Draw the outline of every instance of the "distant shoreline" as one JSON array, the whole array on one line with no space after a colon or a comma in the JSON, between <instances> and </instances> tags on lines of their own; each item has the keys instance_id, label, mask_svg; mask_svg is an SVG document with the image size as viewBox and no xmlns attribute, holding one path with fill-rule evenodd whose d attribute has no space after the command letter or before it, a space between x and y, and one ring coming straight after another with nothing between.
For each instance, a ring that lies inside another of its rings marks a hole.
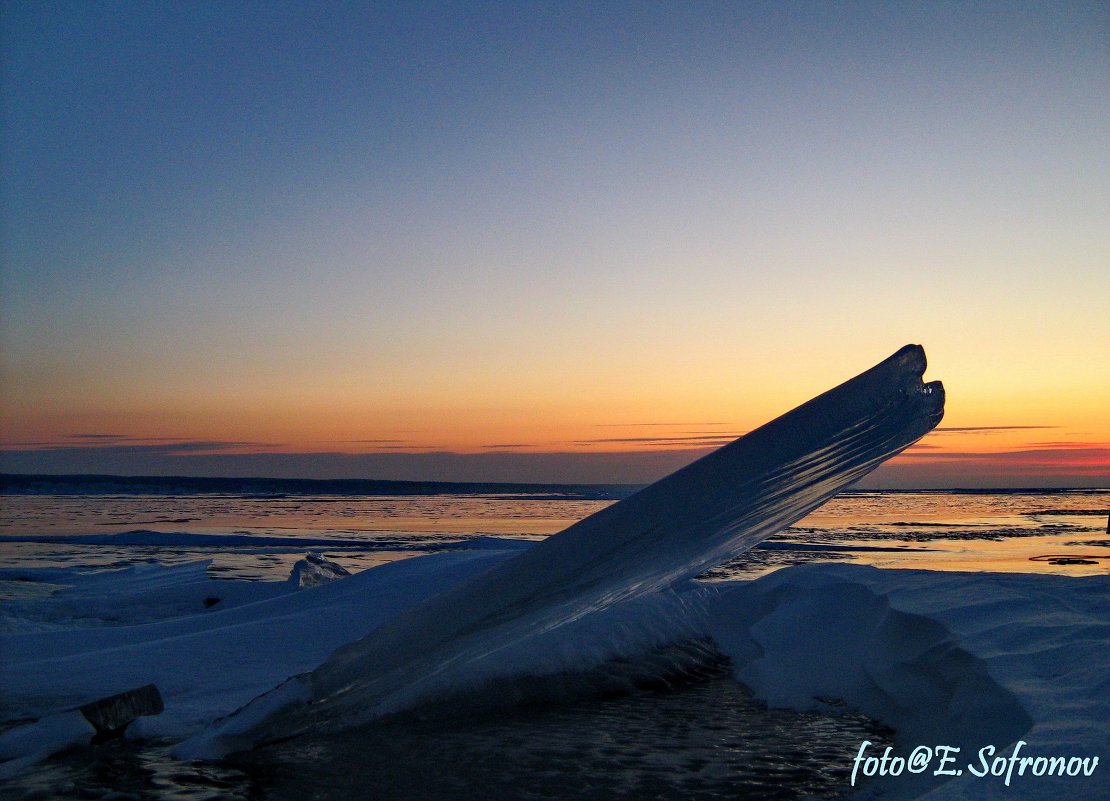
<instances>
[{"instance_id":1,"label":"distant shoreline","mask_svg":"<svg viewBox=\"0 0 1110 801\"><path fill-rule=\"evenodd\" d=\"M395 496L438 495L508 494L557 499L617 500L629 496L644 486L631 484L581 484L543 483L411 481L367 479L322 479L259 477L149 476L132 476L97 474L22 474L0 473L0 495L138 494L169 495L226 494L269 496L292 495L391 495ZM1010 494L1036 493L1041 494L1110 491L1106 488L1030 488L955 488L891 489L859 488L844 490L848 494L867 493Z\"/></svg>"},{"instance_id":2,"label":"distant shoreline","mask_svg":"<svg viewBox=\"0 0 1110 801\"><path fill-rule=\"evenodd\" d=\"M322 479L255 477L153 476L133 476L90 474L0 474L0 495L127 494L173 495L226 494L270 496L283 495L433 495L508 494L580 499L619 499L632 494L643 485L603 484L545 484L537 483L411 481L365 479Z\"/></svg>"}]
</instances>

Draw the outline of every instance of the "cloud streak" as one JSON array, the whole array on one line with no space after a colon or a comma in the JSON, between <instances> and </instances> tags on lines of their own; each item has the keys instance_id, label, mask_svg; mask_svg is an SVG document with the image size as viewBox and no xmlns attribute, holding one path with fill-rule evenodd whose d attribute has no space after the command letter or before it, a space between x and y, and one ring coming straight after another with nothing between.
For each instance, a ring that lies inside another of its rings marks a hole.
<instances>
[{"instance_id":1,"label":"cloud streak","mask_svg":"<svg viewBox=\"0 0 1110 801\"><path fill-rule=\"evenodd\" d=\"M705 435L662 437L622 437L600 438L572 441L573 445L633 444L640 445L650 444L661 445L724 444L738 438L742 434L710 434Z\"/></svg>"},{"instance_id":2,"label":"cloud streak","mask_svg":"<svg viewBox=\"0 0 1110 801\"><path fill-rule=\"evenodd\" d=\"M941 460L964 460L968 459L989 460L1036 459L1057 460L1066 460L1082 458L1100 459L1107 467L1110 467L1110 448L1086 446L1077 447L1028 448L993 452L971 451L949 451L945 450L918 453L915 448L904 452L897 458L929 458Z\"/></svg>"},{"instance_id":3,"label":"cloud streak","mask_svg":"<svg viewBox=\"0 0 1110 801\"><path fill-rule=\"evenodd\" d=\"M65 443L73 444L68 442L73 439L90 441L94 443L105 442L132 443L152 443L189 441L189 438L181 437L155 437L141 436L113 433L76 433L66 435Z\"/></svg>"},{"instance_id":4,"label":"cloud streak","mask_svg":"<svg viewBox=\"0 0 1110 801\"><path fill-rule=\"evenodd\" d=\"M608 423L594 424L598 427L684 427L707 426L727 426L732 424L724 422L639 422L637 423Z\"/></svg>"},{"instance_id":5,"label":"cloud streak","mask_svg":"<svg viewBox=\"0 0 1110 801\"><path fill-rule=\"evenodd\" d=\"M401 444L409 442L411 440L399 439L355 439L351 440L336 440L331 442L354 444Z\"/></svg>"},{"instance_id":6,"label":"cloud streak","mask_svg":"<svg viewBox=\"0 0 1110 801\"><path fill-rule=\"evenodd\" d=\"M939 427L934 429L930 435L960 433L965 434L969 433L976 434L976 433L987 434L1015 431L1052 429L1060 428L1060 426L1050 425L1015 425L1013 426L976 426L954 427Z\"/></svg>"},{"instance_id":7,"label":"cloud streak","mask_svg":"<svg viewBox=\"0 0 1110 801\"><path fill-rule=\"evenodd\" d=\"M11 443L0 446L0 453L39 452L51 452L60 454L86 452L103 455L110 452L159 454L167 456L207 452L240 452L253 449L268 451L282 447L283 443L252 441L210 440L191 440L183 438L105 437L86 435L70 435L79 436L88 441L77 443L69 441L47 441L31 443Z\"/></svg>"}]
</instances>

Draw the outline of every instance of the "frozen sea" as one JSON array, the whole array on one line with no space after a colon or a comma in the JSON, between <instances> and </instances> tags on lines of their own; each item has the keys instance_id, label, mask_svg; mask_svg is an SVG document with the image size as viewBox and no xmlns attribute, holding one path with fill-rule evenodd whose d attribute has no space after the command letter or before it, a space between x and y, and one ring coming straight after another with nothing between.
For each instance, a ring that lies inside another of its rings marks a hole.
<instances>
[{"instance_id":1,"label":"frozen sea","mask_svg":"<svg viewBox=\"0 0 1110 801\"><path fill-rule=\"evenodd\" d=\"M0 495L0 535L6 568L90 566L102 569L148 562L172 564L211 558L210 573L219 577L258 580L285 579L294 563L310 548L353 571L433 551L465 548L468 540L487 536L539 540L617 501L619 494L609 490L604 498L584 498L581 493L534 493L393 495L207 494L156 495L144 494ZM754 577L786 565L815 561L844 560L882 567L1096 575L1107 571L1109 489L1077 490L967 491L859 491L843 493L754 551L706 574L706 580ZM25 582L0 582L0 597L42 590Z\"/></svg>"},{"instance_id":2,"label":"frozen sea","mask_svg":"<svg viewBox=\"0 0 1110 801\"><path fill-rule=\"evenodd\" d=\"M894 732L860 714L838 711L834 702L816 712L769 708L731 674L727 656L708 645L692 655L648 654L654 666L610 664L568 682L560 677L499 683L487 703L447 703L410 710L355 732L291 739L222 765L188 765L169 758L166 744L117 741L88 750L59 754L10 782L0 794L20 798L468 798L800 798L847 796L851 758L862 741L893 743ZM21 631L58 625L36 603L64 585L66 574L210 560L209 576L235 582L281 582L309 549L355 572L427 554L489 548L490 537L537 541L616 501L620 492L519 492L392 495L270 493L0 495L1 589L4 625ZM795 565L828 562L895 569L1082 577L1110 575L1107 490L1039 490L998 492L847 492L768 542L701 577L706 584L730 586ZM112 626L92 615L79 625Z\"/></svg>"}]
</instances>

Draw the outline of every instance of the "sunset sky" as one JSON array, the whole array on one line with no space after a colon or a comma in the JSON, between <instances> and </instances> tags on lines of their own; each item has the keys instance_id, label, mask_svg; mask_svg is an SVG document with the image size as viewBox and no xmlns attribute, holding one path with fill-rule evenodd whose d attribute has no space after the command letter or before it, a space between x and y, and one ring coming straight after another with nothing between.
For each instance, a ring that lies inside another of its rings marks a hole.
<instances>
[{"instance_id":1,"label":"sunset sky","mask_svg":"<svg viewBox=\"0 0 1110 801\"><path fill-rule=\"evenodd\" d=\"M1110 4L1092 3L190 3L2 3L0 167L0 471L627 482L649 481L866 369L910 341L922 344L949 397L943 427L873 476L877 486L1110 486Z\"/></svg>"}]
</instances>

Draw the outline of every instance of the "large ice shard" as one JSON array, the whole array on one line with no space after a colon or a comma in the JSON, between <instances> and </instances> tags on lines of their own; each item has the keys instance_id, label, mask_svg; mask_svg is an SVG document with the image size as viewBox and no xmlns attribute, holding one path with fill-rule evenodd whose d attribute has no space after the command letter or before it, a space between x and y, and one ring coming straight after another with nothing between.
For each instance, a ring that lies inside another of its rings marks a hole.
<instances>
[{"instance_id":1,"label":"large ice shard","mask_svg":"<svg viewBox=\"0 0 1110 801\"><path fill-rule=\"evenodd\" d=\"M922 383L926 360L922 347L910 345L863 373L633 495L585 519L486 572L399 615L364 638L340 649L313 672L292 678L182 746L178 753L188 757L217 757L268 740L318 728L354 726L448 689L455 677L475 672L474 665L495 664L501 652L618 602L666 588L733 557L793 523L930 431L943 416L944 393L940 382Z\"/></svg>"}]
</instances>

